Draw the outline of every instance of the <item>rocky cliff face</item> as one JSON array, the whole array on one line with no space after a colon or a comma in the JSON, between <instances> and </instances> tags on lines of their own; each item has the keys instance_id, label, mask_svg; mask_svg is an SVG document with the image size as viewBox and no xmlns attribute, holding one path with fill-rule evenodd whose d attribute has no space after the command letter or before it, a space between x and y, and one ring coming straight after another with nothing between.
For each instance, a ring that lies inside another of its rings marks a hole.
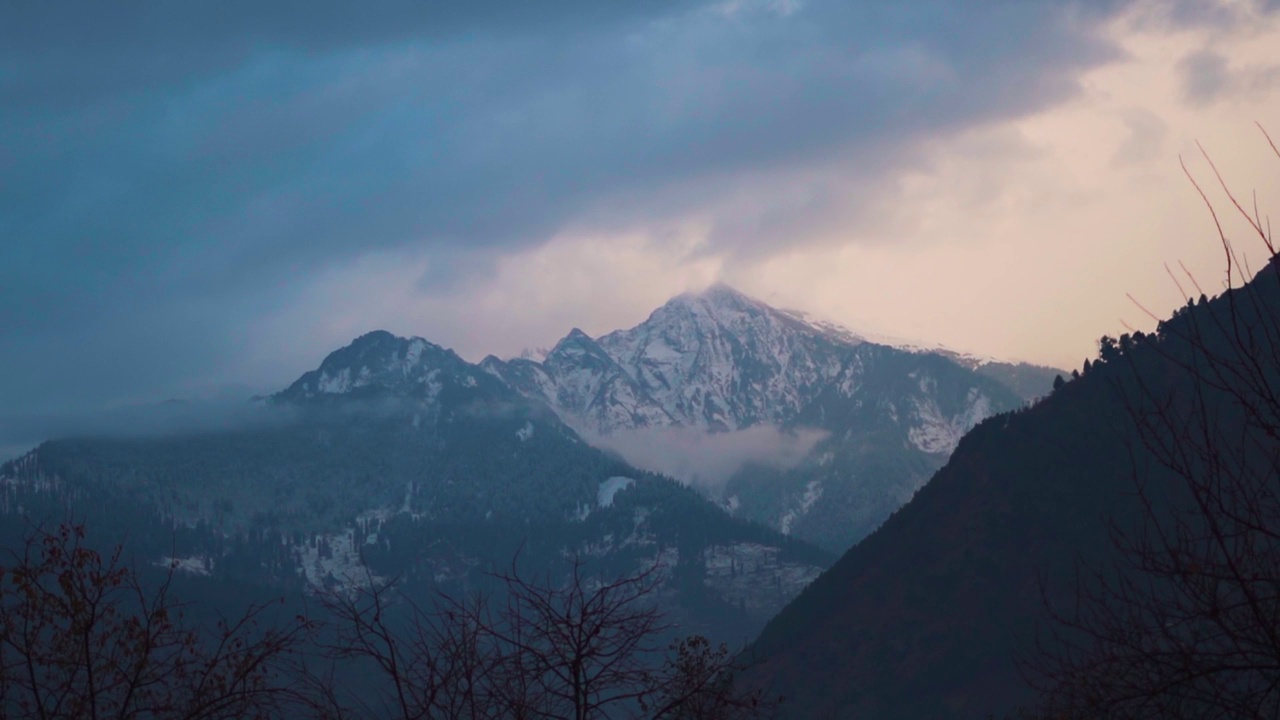
<instances>
[{"instance_id":1,"label":"rocky cliff face","mask_svg":"<svg viewBox=\"0 0 1280 720\"><path fill-rule=\"evenodd\" d=\"M824 438L801 458L772 459L752 453L752 464L715 483L717 498L733 511L839 551L869 532L912 494L940 466L967 430L992 414L1017 407L1022 400L1005 385L939 352L914 352L865 341L854 332L770 306L721 284L700 292L681 295L664 304L639 325L592 338L576 328L540 360L486 358L481 367L529 397L544 401L565 421L603 444L624 448L628 432L666 428L681 430L685 451L699 451L688 433L725 434L766 426L791 435L814 430ZM633 451L627 459L645 465L644 454ZM648 452L674 452L647 443Z\"/></svg>"},{"instance_id":2,"label":"rocky cliff face","mask_svg":"<svg viewBox=\"0 0 1280 720\"><path fill-rule=\"evenodd\" d=\"M653 312L643 324L593 339L576 329L558 343L541 363L523 358L506 362L490 357L482 364L486 370L513 383L523 391L543 397L564 416L599 436L634 428L672 426L694 428L710 432L729 431L761 424L786 424L831 381L840 374L848 351L857 344L720 284L705 291L677 296Z\"/></svg>"}]
</instances>

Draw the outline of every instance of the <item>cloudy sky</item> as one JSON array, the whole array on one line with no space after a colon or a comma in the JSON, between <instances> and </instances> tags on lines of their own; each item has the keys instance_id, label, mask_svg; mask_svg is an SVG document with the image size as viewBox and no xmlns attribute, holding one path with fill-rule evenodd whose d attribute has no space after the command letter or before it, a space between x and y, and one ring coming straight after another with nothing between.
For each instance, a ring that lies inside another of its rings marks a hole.
<instances>
[{"instance_id":1,"label":"cloudy sky","mask_svg":"<svg viewBox=\"0 0 1280 720\"><path fill-rule=\"evenodd\" d=\"M1180 296L1164 268L1183 263L1210 292L1222 283L1212 223L1178 163L1213 184L1194 142L1201 141L1235 188L1265 209L1280 200L1280 164L1253 123L1280 132L1280 3L1275 0L712 0L543 0L332 2L68 2L0 6L0 447L51 417L179 396L242 396L280 387L354 336L374 328L425 336L472 359L550 344L575 325L593 334L638 322L670 295L721 279L771 303L811 311L862 331L1068 367L1080 364L1099 335L1152 324L1126 295L1163 314ZM1235 225L1245 256L1262 258Z\"/></svg>"}]
</instances>

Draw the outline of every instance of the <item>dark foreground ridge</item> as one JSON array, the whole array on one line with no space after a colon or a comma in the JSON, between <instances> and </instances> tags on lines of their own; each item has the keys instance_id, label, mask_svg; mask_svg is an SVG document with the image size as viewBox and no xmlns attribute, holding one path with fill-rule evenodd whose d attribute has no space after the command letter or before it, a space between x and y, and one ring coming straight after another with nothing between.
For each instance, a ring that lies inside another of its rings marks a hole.
<instances>
[{"instance_id":1,"label":"dark foreground ridge","mask_svg":"<svg viewBox=\"0 0 1280 720\"><path fill-rule=\"evenodd\" d=\"M850 551L768 624L752 650L763 661L756 671L789 698L788 717L876 718L1001 717L1034 700L1016 658L1030 656L1037 634L1043 639L1048 628L1045 607L1070 608L1075 599L1077 560L1095 568L1115 555L1110 528L1132 528L1139 518L1134 479L1143 478L1159 507L1176 487L1134 432L1130 407L1146 391L1157 397L1187 397L1199 384L1186 367L1195 351L1187 328L1231 327L1232 308L1274 318L1280 311L1275 273L1268 268L1245 289L1189 305L1161 324L1159 333L1103 342L1101 358L1086 365L1086 372L1032 407L987 419L964 438L950 460L916 496L877 531ZM1226 335L1210 333L1204 341L1211 351L1229 341Z\"/></svg>"}]
</instances>

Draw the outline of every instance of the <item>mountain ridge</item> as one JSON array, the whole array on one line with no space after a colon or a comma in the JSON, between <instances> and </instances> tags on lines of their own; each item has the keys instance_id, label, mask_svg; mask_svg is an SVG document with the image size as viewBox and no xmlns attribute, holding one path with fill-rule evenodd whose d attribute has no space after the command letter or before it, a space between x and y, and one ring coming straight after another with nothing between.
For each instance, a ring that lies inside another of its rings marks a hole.
<instances>
[{"instance_id":1,"label":"mountain ridge","mask_svg":"<svg viewBox=\"0 0 1280 720\"><path fill-rule=\"evenodd\" d=\"M1163 435L1153 440L1135 415L1193 395L1217 410L1250 395L1232 396L1246 380L1197 381L1196 362L1250 362L1214 344L1237 342L1251 321L1231 322L1249 314L1274 313L1280 306L1280 283L1270 268L1258 274L1243 301L1237 289L1179 310L1152 334L1102 340L1099 356L1082 373L1033 406L985 419L966 435L943 468L880 528L850 550L770 622L753 645L757 673L794 699L794 717L886 718L1008 717L1035 699L1014 659L1034 654L1051 607L1069 615L1092 572L1107 572L1118 553L1112 532L1140 532L1144 501L1163 514L1178 492L1178 482L1146 442L1168 442ZM1240 427L1214 426L1223 438L1239 437ZM1140 502L1134 483L1141 483L1148 493ZM1243 423L1224 411L1217 421Z\"/></svg>"},{"instance_id":2,"label":"mountain ridge","mask_svg":"<svg viewBox=\"0 0 1280 720\"><path fill-rule=\"evenodd\" d=\"M725 640L752 632L831 561L822 550L727 512L676 481L634 468L618 457L589 446L544 404L526 397L444 347L375 330L326 355L319 365L259 404L275 421L209 431L163 433L149 437L75 437L50 440L16 461L0 465L0 522L9 523L60 508L79 508L98 526L133 516L146 531L138 546L151 555L172 550L152 540L167 525L186 528L181 555L173 555L181 571L315 592L342 591L371 579L399 578L421 592L463 592L485 581L485 569L510 563L517 553L539 573L557 571L567 558L579 554L615 574L664 564L664 599L681 622ZM110 509L112 518L98 517L98 509Z\"/></svg>"},{"instance_id":3,"label":"mountain ridge","mask_svg":"<svg viewBox=\"0 0 1280 720\"><path fill-rule=\"evenodd\" d=\"M619 453L631 464L671 473L670 453L688 454L692 463L700 452L748 452L730 443L704 447L711 436L762 431L739 445L755 444L736 466L732 453L715 478L688 477L731 511L839 552L864 535L913 494L942 462L964 432L987 415L1019 406L1021 398L1001 383L937 353L914 353L866 341L834 326L812 323L795 313L776 309L723 283L678 295L652 311L642 323L593 338L576 326L538 361L530 357L502 360L490 354L474 366L428 341L370 332L328 356L319 368L304 375L278 397L321 403L343 393L404 395L429 405L434 395L481 396L512 402L511 392L547 409L591 443ZM760 454L773 443L781 455ZM813 448L810 439L816 431L823 439Z\"/></svg>"}]
</instances>

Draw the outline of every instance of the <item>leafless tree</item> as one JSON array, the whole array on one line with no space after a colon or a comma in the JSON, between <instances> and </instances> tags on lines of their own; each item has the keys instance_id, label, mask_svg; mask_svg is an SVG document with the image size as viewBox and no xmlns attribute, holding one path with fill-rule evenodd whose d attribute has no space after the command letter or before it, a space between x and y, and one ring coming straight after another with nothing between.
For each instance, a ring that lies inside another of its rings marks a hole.
<instances>
[{"instance_id":1,"label":"leafless tree","mask_svg":"<svg viewBox=\"0 0 1280 720\"><path fill-rule=\"evenodd\" d=\"M161 585L149 590L123 558L120 547L106 557L86 545L84 526L64 524L51 531L33 529L0 569L0 717L53 719L142 718L204 720L277 717L293 696L283 668L310 627L301 617L282 626L259 627L267 607L258 605L234 620L220 620L212 630L187 627L184 605L171 594L172 567Z\"/></svg>"},{"instance_id":2,"label":"leafless tree","mask_svg":"<svg viewBox=\"0 0 1280 720\"><path fill-rule=\"evenodd\" d=\"M726 647L714 648L705 639L693 637L664 649L660 643L673 627L666 622L657 602L664 571L658 564L619 579L603 580L587 573L583 563L575 559L562 579L547 573L530 580L512 568L492 575L500 588L493 596L476 596L462 601L438 594L427 607L408 599L396 583L374 583L352 595L333 595L327 601L340 635L329 648L335 658L372 661L384 681L380 698L357 700L356 714L374 717L393 715L401 720L525 718L575 720L626 718L733 720L766 716L777 705L758 690L739 688L734 681L735 662Z\"/></svg>"},{"instance_id":3,"label":"leafless tree","mask_svg":"<svg viewBox=\"0 0 1280 720\"><path fill-rule=\"evenodd\" d=\"M490 615L482 597L464 603L439 594L428 608L421 607L400 590L398 583L376 581L370 572L367 576L368 583L352 592L332 592L324 600L335 635L325 646L331 658L340 661L365 661L374 664L377 676L386 682L375 697L362 697L358 690L345 699L330 694L328 705L335 716L416 720L428 718L496 718L498 704L493 696L499 676L499 662L482 630Z\"/></svg>"},{"instance_id":4,"label":"leafless tree","mask_svg":"<svg viewBox=\"0 0 1280 720\"><path fill-rule=\"evenodd\" d=\"M1115 384L1126 400L1134 446L1133 475L1139 522L1112 525L1118 563L1082 576L1077 606L1055 612L1058 629L1033 668L1045 691L1043 716L1070 718L1280 718L1280 268L1269 225L1257 211L1240 204L1213 167L1220 188L1268 253L1268 265L1253 277L1225 232L1213 205L1191 177L1214 218L1226 263L1226 292L1210 303L1204 300L1161 325L1158 336L1145 338L1105 364L1127 361Z\"/></svg>"},{"instance_id":5,"label":"leafless tree","mask_svg":"<svg viewBox=\"0 0 1280 720\"><path fill-rule=\"evenodd\" d=\"M715 646L705 637L694 635L675 642L669 649L662 680L657 684L649 718L669 720L733 720L771 716L781 703L781 698L768 696L761 688L745 690L735 687L738 666L726 645Z\"/></svg>"}]
</instances>

